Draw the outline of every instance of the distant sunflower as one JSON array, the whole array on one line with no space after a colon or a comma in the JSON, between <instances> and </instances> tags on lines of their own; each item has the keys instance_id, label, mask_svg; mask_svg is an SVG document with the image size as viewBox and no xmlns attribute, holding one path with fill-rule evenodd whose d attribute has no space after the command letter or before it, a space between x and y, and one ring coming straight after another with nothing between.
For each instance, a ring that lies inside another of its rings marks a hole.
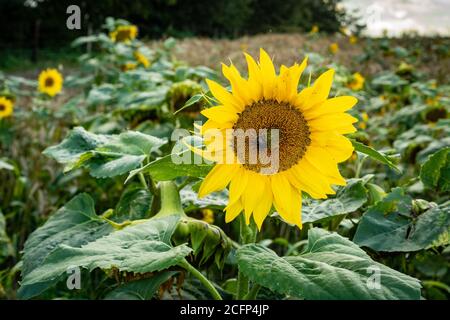
<instances>
[{"instance_id":1,"label":"distant sunflower","mask_svg":"<svg viewBox=\"0 0 450 320\"><path fill-rule=\"evenodd\" d=\"M347 85L349 88L355 91L361 90L364 87L365 79L359 72L357 72L352 75L352 79Z\"/></svg>"},{"instance_id":2,"label":"distant sunflower","mask_svg":"<svg viewBox=\"0 0 450 320\"><path fill-rule=\"evenodd\" d=\"M40 73L38 80L39 86L39 91L48 95L52 97L59 93L62 89L63 82L63 78L61 74L55 69L46 69Z\"/></svg>"},{"instance_id":3,"label":"distant sunflower","mask_svg":"<svg viewBox=\"0 0 450 320\"><path fill-rule=\"evenodd\" d=\"M135 59L142 65L146 68L148 68L150 65L150 63L148 59L145 55L138 51L135 51L134 54Z\"/></svg>"},{"instance_id":4,"label":"distant sunflower","mask_svg":"<svg viewBox=\"0 0 450 320\"><path fill-rule=\"evenodd\" d=\"M0 119L8 117L12 115L13 111L13 102L10 100L4 97L0 97Z\"/></svg>"},{"instance_id":5,"label":"distant sunflower","mask_svg":"<svg viewBox=\"0 0 450 320\"><path fill-rule=\"evenodd\" d=\"M234 148L230 148L231 141L227 135L225 146L219 147L214 143L204 142L209 153L218 155L229 150L238 161L234 163L217 163L205 178L199 190L199 198L229 186L229 203L225 209L227 222L233 221L243 210L247 224L252 216L259 229L273 206L284 220L301 228L302 224L301 218L302 192L308 193L311 197L325 199L328 194L336 194L331 185L345 185L346 181L340 174L337 164L346 160L352 155L353 149L352 143L343 135L357 131L353 125L358 120L345 112L356 104L357 99L350 96L335 97L328 99L334 73L331 69L322 74L313 85L297 93L299 79L306 66L306 58L300 65L296 64L290 67L282 65L278 76L268 54L261 48L259 64L250 55L245 54L248 66L248 79L242 78L239 72L234 65L222 65L223 75L231 82L231 93L214 81L207 80L208 86L220 105L201 111L209 119L200 129L205 137L209 129L224 131L230 128L234 132L238 129L279 129L279 166L278 171L262 174L261 169L265 166L262 162L253 163L245 156L251 148L260 148L260 139L255 144L246 143L244 155Z\"/></svg>"},{"instance_id":6,"label":"distant sunflower","mask_svg":"<svg viewBox=\"0 0 450 320\"><path fill-rule=\"evenodd\" d=\"M330 43L329 50L332 54L336 54L339 50L339 45L336 43L332 43L331 45Z\"/></svg>"},{"instance_id":7,"label":"distant sunflower","mask_svg":"<svg viewBox=\"0 0 450 320\"><path fill-rule=\"evenodd\" d=\"M138 33L138 29L137 26L133 25L121 25L123 26L118 26L115 30L110 33L110 37L113 42L128 42L135 39Z\"/></svg>"},{"instance_id":8,"label":"distant sunflower","mask_svg":"<svg viewBox=\"0 0 450 320\"><path fill-rule=\"evenodd\" d=\"M137 65L137 63L131 62L127 62L121 66L121 70L125 72L128 71L136 69Z\"/></svg>"}]
</instances>

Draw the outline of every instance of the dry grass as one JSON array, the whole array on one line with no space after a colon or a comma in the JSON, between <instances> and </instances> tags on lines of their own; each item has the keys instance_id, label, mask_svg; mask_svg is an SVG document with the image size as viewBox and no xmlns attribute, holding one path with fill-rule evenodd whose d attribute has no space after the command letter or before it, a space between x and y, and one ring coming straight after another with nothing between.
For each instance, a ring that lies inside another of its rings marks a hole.
<instances>
[{"instance_id":1,"label":"dry grass","mask_svg":"<svg viewBox=\"0 0 450 320\"><path fill-rule=\"evenodd\" d=\"M242 52L245 51L256 56L261 46L272 55L277 65L283 64L290 65L303 59L306 51L320 53L326 58L324 63L336 62L344 65L352 71L358 71L367 76L398 66L399 59L386 55L381 54L368 62L362 63L356 59L364 53L363 46L367 45L366 40L360 38L357 44L350 44L348 38L342 35L313 37L302 34L264 34L253 36L247 36L233 40L223 39L195 38L179 39L175 54L177 58L186 62L191 65L204 65L217 70L222 62L226 63L230 60L240 68L245 68L245 60ZM391 40L391 47L401 45L407 49L412 50L414 44L421 40L424 44L424 50L418 57L418 69L426 73L430 77L439 79L444 82L448 82L450 71L450 59L447 54L445 58L433 51L431 45L440 39L411 39ZM333 56L329 51L329 45L334 42L338 43L340 50ZM150 46L160 46L161 41L150 42ZM449 45L449 39L444 39L445 42Z\"/></svg>"}]
</instances>

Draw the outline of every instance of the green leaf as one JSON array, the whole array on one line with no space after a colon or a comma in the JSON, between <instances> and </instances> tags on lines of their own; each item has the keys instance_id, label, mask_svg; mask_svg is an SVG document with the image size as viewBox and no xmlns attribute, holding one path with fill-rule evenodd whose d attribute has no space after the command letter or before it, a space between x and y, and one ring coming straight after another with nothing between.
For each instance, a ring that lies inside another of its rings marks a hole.
<instances>
[{"instance_id":1,"label":"green leaf","mask_svg":"<svg viewBox=\"0 0 450 320\"><path fill-rule=\"evenodd\" d=\"M195 94L179 109L174 112L174 115L183 110L197 103L203 98L203 94Z\"/></svg>"},{"instance_id":2,"label":"green leaf","mask_svg":"<svg viewBox=\"0 0 450 320\"><path fill-rule=\"evenodd\" d=\"M311 201L307 204L304 204L302 210L302 219L303 223L314 222L322 222L337 216L341 216L355 211L362 207L366 203L368 198L367 191L364 180L360 179L349 179L346 186L340 189L337 193L335 198L330 199L323 201Z\"/></svg>"},{"instance_id":3,"label":"green leaf","mask_svg":"<svg viewBox=\"0 0 450 320\"><path fill-rule=\"evenodd\" d=\"M6 161L2 159L0 159L0 170L5 169L3 170L14 171L14 166L12 165Z\"/></svg>"},{"instance_id":4,"label":"green leaf","mask_svg":"<svg viewBox=\"0 0 450 320\"><path fill-rule=\"evenodd\" d=\"M22 277L25 277L34 270L42 265L45 259L60 245L68 245L72 247L80 247L86 244L110 233L113 229L111 225L102 220L96 215L94 207L94 202L90 196L86 194L81 194L76 196L49 218L47 222L41 227L37 229L30 235L25 244L24 249L22 273ZM33 295L37 294L53 284L53 281L44 282L25 290L24 296Z\"/></svg>"},{"instance_id":5,"label":"green leaf","mask_svg":"<svg viewBox=\"0 0 450 320\"><path fill-rule=\"evenodd\" d=\"M172 271L164 271L155 275L148 279L144 279L131 282L123 285L115 289L106 295L105 300L150 300L155 294L159 287L178 272Z\"/></svg>"},{"instance_id":6,"label":"green leaf","mask_svg":"<svg viewBox=\"0 0 450 320\"><path fill-rule=\"evenodd\" d=\"M85 268L91 271L97 268L109 270L116 267L119 271L124 271L136 273L149 273L164 270L181 262L192 250L184 244L172 248L170 242L171 237L178 223L179 216L173 215L168 217L151 219L138 224L131 225L87 244L80 248L63 244L49 254L43 263L29 273L24 277L18 294L23 298L29 298L41 293L43 289L41 285L56 281L62 278L69 268L78 267Z\"/></svg>"},{"instance_id":7,"label":"green leaf","mask_svg":"<svg viewBox=\"0 0 450 320\"><path fill-rule=\"evenodd\" d=\"M398 272L372 260L365 252L349 240L337 234L328 232L322 229L315 228L308 231L308 245L305 252L298 256L279 257L275 252L266 247L256 244L243 245L237 252L237 257L240 270L252 281L279 293L286 294L293 297L309 299L420 299L420 281L411 277Z\"/></svg>"},{"instance_id":8,"label":"green leaf","mask_svg":"<svg viewBox=\"0 0 450 320\"><path fill-rule=\"evenodd\" d=\"M430 156L426 162L422 166L420 174L420 178L425 186L445 192L446 191L450 191L450 147L442 149Z\"/></svg>"},{"instance_id":9,"label":"green leaf","mask_svg":"<svg viewBox=\"0 0 450 320\"><path fill-rule=\"evenodd\" d=\"M69 171L81 167L88 169L91 175L98 178L103 178L112 177L124 174L142 165L143 161L153 152L166 142L161 139L135 131L128 131L118 135L104 135L91 133L80 127L76 127L59 145L47 148L43 153L66 165L65 171Z\"/></svg>"},{"instance_id":10,"label":"green leaf","mask_svg":"<svg viewBox=\"0 0 450 320\"><path fill-rule=\"evenodd\" d=\"M386 156L374 149L355 140L351 139L350 139L356 151L363 153L375 160L379 162L387 165L392 169L400 173L400 169L396 166L388 156Z\"/></svg>"},{"instance_id":11,"label":"green leaf","mask_svg":"<svg viewBox=\"0 0 450 320\"><path fill-rule=\"evenodd\" d=\"M198 193L195 191L193 191L192 184L187 186L180 191L180 197L185 211L189 211L193 209L203 208L207 208L222 209L228 204L228 190L224 189L219 192L214 192L200 199L198 197Z\"/></svg>"},{"instance_id":12,"label":"green leaf","mask_svg":"<svg viewBox=\"0 0 450 320\"><path fill-rule=\"evenodd\" d=\"M191 163L182 163L178 164L174 162L172 156L175 154L170 154L151 162L143 167L132 171L130 173L126 180L127 183L131 178L140 173L149 173L154 180L161 181L172 180L178 177L205 177L214 165L203 163L197 164L192 161ZM191 151L187 150L175 155L182 157L185 155L192 155Z\"/></svg>"},{"instance_id":13,"label":"green leaf","mask_svg":"<svg viewBox=\"0 0 450 320\"><path fill-rule=\"evenodd\" d=\"M421 250L434 246L444 244L449 242L450 217L448 213L450 209L450 200L438 206L434 206L422 213L418 213L414 212L412 199L400 188L396 188L390 193L384 199L373 206L362 216L355 235L353 241L359 245L367 247L377 251L396 252L409 252Z\"/></svg>"},{"instance_id":14,"label":"green leaf","mask_svg":"<svg viewBox=\"0 0 450 320\"><path fill-rule=\"evenodd\" d=\"M116 218L115 221L134 220L141 219L145 218L151 207L152 201L152 195L148 189L144 189L139 185L136 184L128 186L122 194L120 199L116 206L114 213Z\"/></svg>"}]
</instances>

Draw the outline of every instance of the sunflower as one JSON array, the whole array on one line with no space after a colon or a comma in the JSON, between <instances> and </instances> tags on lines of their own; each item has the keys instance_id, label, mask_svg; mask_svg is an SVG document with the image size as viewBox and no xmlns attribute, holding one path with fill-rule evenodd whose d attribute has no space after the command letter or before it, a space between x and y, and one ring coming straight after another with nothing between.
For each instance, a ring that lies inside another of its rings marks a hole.
<instances>
[{"instance_id":1,"label":"sunflower","mask_svg":"<svg viewBox=\"0 0 450 320\"><path fill-rule=\"evenodd\" d=\"M137 26L133 25L121 25L123 26L118 26L115 30L110 33L110 37L113 42L128 42L135 39L138 33L138 29Z\"/></svg>"},{"instance_id":2,"label":"sunflower","mask_svg":"<svg viewBox=\"0 0 450 320\"><path fill-rule=\"evenodd\" d=\"M136 69L137 65L136 63L132 62L127 62L121 66L121 70L125 72L128 71Z\"/></svg>"},{"instance_id":3,"label":"sunflower","mask_svg":"<svg viewBox=\"0 0 450 320\"><path fill-rule=\"evenodd\" d=\"M38 80L39 86L39 91L48 95L52 97L59 93L62 89L63 82L63 78L61 74L55 69L46 69L40 73Z\"/></svg>"},{"instance_id":4,"label":"sunflower","mask_svg":"<svg viewBox=\"0 0 450 320\"><path fill-rule=\"evenodd\" d=\"M330 43L329 50L332 54L336 54L339 50L339 45L336 43L332 43L331 45Z\"/></svg>"},{"instance_id":5,"label":"sunflower","mask_svg":"<svg viewBox=\"0 0 450 320\"><path fill-rule=\"evenodd\" d=\"M352 79L348 84L347 86L351 89L355 91L361 90L364 87L365 79L359 72L357 72L352 75Z\"/></svg>"},{"instance_id":6,"label":"sunflower","mask_svg":"<svg viewBox=\"0 0 450 320\"><path fill-rule=\"evenodd\" d=\"M12 101L4 97L0 97L0 119L8 117L12 115L13 111L13 105Z\"/></svg>"},{"instance_id":7,"label":"sunflower","mask_svg":"<svg viewBox=\"0 0 450 320\"><path fill-rule=\"evenodd\" d=\"M148 68L150 66L150 62L149 61L145 55L138 51L135 51L134 54L135 59L142 65L145 67L143 68Z\"/></svg>"},{"instance_id":8,"label":"sunflower","mask_svg":"<svg viewBox=\"0 0 450 320\"><path fill-rule=\"evenodd\" d=\"M243 211L247 225L252 217L259 229L273 206L284 220L301 228L302 224L301 217L302 195L303 191L315 199L326 199L328 194L336 194L331 185L345 185L346 181L340 174L337 164L346 160L352 155L353 149L352 143L342 135L357 131L353 125L358 120L345 112L356 104L357 99L350 96L344 96L328 99L334 73L333 69L328 70L317 79L314 84L298 93L297 89L300 77L306 66L307 60L289 67L283 65L277 75L271 57L261 48L259 64L250 55L245 54L248 66L248 79L243 78L233 64L222 66L223 75L231 82L231 93L214 81L207 80L208 86L220 105L203 110L202 114L209 119L199 129L205 139L209 131L230 131L235 132L239 129L278 129L279 134L278 157L278 169L263 172L268 165L259 160L256 163L247 157L252 148L258 148L263 143L258 139L246 143L244 153L233 145L235 137L225 133L225 145L205 140L206 150L200 150L205 157L209 156L218 162L205 178L199 190L199 198L229 186L229 201L226 207L226 222L232 221ZM235 161L220 161L224 153L229 154Z\"/></svg>"}]
</instances>

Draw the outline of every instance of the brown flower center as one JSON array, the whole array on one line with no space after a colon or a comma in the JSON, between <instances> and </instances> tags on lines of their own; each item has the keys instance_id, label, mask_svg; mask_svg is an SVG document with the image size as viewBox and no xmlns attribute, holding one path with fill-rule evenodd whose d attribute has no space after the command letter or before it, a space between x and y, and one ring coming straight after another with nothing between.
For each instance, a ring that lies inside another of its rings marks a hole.
<instances>
[{"instance_id":1,"label":"brown flower center","mask_svg":"<svg viewBox=\"0 0 450 320\"><path fill-rule=\"evenodd\" d=\"M51 87L53 86L55 81L54 80L52 77L47 77L45 80L45 87Z\"/></svg>"},{"instance_id":2,"label":"brown flower center","mask_svg":"<svg viewBox=\"0 0 450 320\"><path fill-rule=\"evenodd\" d=\"M120 42L128 40L131 38L131 31L128 29L123 29L118 31L116 36L116 40Z\"/></svg>"},{"instance_id":3,"label":"brown flower center","mask_svg":"<svg viewBox=\"0 0 450 320\"><path fill-rule=\"evenodd\" d=\"M2 104L0 104L0 112L4 111L5 109L6 111L6 106Z\"/></svg>"},{"instance_id":4,"label":"brown flower center","mask_svg":"<svg viewBox=\"0 0 450 320\"><path fill-rule=\"evenodd\" d=\"M287 170L299 162L304 155L310 142L310 131L307 122L300 110L285 102L279 102L275 100L261 100L246 107L239 117L233 128L235 137L233 146L236 155L245 168L260 173L265 169L265 174L273 174ZM244 148L239 148L239 142L236 140L242 139L242 133L245 137ZM277 160L277 165L274 167L273 160ZM255 162L255 154L258 156ZM261 155L267 155L267 157L261 157ZM267 160L268 156L272 160Z\"/></svg>"}]
</instances>

